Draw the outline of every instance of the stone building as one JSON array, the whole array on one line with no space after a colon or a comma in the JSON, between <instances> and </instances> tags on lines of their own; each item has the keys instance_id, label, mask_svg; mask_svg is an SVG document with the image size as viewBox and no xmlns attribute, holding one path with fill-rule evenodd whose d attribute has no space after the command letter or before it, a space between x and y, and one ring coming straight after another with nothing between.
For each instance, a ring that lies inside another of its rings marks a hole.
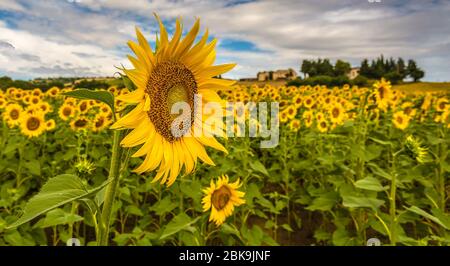
<instances>
[{"instance_id":1,"label":"stone building","mask_svg":"<svg viewBox=\"0 0 450 266\"><path fill-rule=\"evenodd\" d=\"M286 80L292 80L296 78L297 78L297 73L291 68L287 69L272 71L268 71L258 72L257 75L257 80L260 81L267 81Z\"/></svg>"},{"instance_id":2,"label":"stone building","mask_svg":"<svg viewBox=\"0 0 450 266\"><path fill-rule=\"evenodd\" d=\"M360 72L360 68L358 67L353 67L353 69L352 67L348 73L347 72L347 77L351 80L355 79L358 76Z\"/></svg>"}]
</instances>

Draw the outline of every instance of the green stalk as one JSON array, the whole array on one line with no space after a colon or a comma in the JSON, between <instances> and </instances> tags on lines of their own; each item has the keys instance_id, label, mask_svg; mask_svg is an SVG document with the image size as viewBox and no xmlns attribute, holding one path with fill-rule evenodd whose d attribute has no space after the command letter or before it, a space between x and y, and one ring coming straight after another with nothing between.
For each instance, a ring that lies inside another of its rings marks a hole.
<instances>
[{"instance_id":1,"label":"green stalk","mask_svg":"<svg viewBox=\"0 0 450 266\"><path fill-rule=\"evenodd\" d=\"M397 224L396 205L396 195L397 181L396 164L395 166L396 162L397 155L399 155L402 151L403 153L403 148L398 151L392 154L392 160L391 171L392 175L389 199L390 203L389 213L390 215L390 230L391 236L390 240L391 244L395 246L397 241L397 235L396 228Z\"/></svg>"},{"instance_id":2,"label":"green stalk","mask_svg":"<svg viewBox=\"0 0 450 266\"><path fill-rule=\"evenodd\" d=\"M390 202L390 220L391 218L390 225L391 239L391 244L394 245L396 244L396 195L396 174L392 175L391 185L390 196L389 198Z\"/></svg>"},{"instance_id":3,"label":"green stalk","mask_svg":"<svg viewBox=\"0 0 450 266\"><path fill-rule=\"evenodd\" d=\"M72 238L73 236L73 225L74 225L73 223L69 223L69 238ZM77 207L76 203L74 202L72 202L71 213L71 215L74 215L76 211Z\"/></svg>"},{"instance_id":4,"label":"green stalk","mask_svg":"<svg viewBox=\"0 0 450 266\"><path fill-rule=\"evenodd\" d=\"M443 162L445 162L447 158L447 154L448 152L446 143L440 143L439 146L439 168L438 173L439 191L440 199L439 206L441 210L445 213L446 209L446 191L445 176L443 166ZM443 139L446 139L446 135L441 129L441 135Z\"/></svg>"},{"instance_id":5,"label":"green stalk","mask_svg":"<svg viewBox=\"0 0 450 266\"><path fill-rule=\"evenodd\" d=\"M108 180L109 178L111 181L106 188L106 189L100 223L100 239L98 242L99 245L104 246L108 245L110 223L113 203L115 198L115 196L119 181L120 154L120 149L119 145L120 139L120 132L115 129L113 138L112 155L111 163L110 168Z\"/></svg>"}]
</instances>

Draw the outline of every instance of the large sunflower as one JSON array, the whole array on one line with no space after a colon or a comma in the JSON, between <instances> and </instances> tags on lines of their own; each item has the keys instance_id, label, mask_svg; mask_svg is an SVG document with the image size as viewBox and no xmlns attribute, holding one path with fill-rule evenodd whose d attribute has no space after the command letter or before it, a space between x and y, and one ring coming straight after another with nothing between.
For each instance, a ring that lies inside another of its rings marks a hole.
<instances>
[{"instance_id":1,"label":"large sunflower","mask_svg":"<svg viewBox=\"0 0 450 266\"><path fill-rule=\"evenodd\" d=\"M323 118L317 121L317 129L322 133L326 133L329 129L330 125L329 127L329 122L324 118Z\"/></svg>"},{"instance_id":2,"label":"large sunflower","mask_svg":"<svg viewBox=\"0 0 450 266\"><path fill-rule=\"evenodd\" d=\"M23 109L20 105L14 103L6 106L5 111L3 114L3 116L6 121L10 127L13 127L19 124Z\"/></svg>"},{"instance_id":3,"label":"large sunflower","mask_svg":"<svg viewBox=\"0 0 450 266\"><path fill-rule=\"evenodd\" d=\"M402 111L399 111L395 113L394 112L392 121L395 127L400 129L403 130L407 128L409 124L411 118Z\"/></svg>"},{"instance_id":4,"label":"large sunflower","mask_svg":"<svg viewBox=\"0 0 450 266\"><path fill-rule=\"evenodd\" d=\"M96 115L92 123L91 122L92 131L97 132L101 131L107 127L111 122L107 115L103 113L100 113Z\"/></svg>"},{"instance_id":5,"label":"large sunflower","mask_svg":"<svg viewBox=\"0 0 450 266\"><path fill-rule=\"evenodd\" d=\"M216 225L221 225L225 220L229 216L233 213L234 207L245 203L244 197L245 193L237 190L241 185L239 179L233 183L229 183L229 178L225 175L221 176L223 177L219 177L216 184L212 179L209 187L205 188L203 191L205 195L202 200L203 208L204 213L210 209L211 209L211 212L209 221L212 221L216 223Z\"/></svg>"},{"instance_id":6,"label":"large sunflower","mask_svg":"<svg viewBox=\"0 0 450 266\"><path fill-rule=\"evenodd\" d=\"M330 120L332 123L341 124L343 121L345 117L345 111L341 104L337 103L333 103L328 110L329 114Z\"/></svg>"},{"instance_id":7,"label":"large sunflower","mask_svg":"<svg viewBox=\"0 0 450 266\"><path fill-rule=\"evenodd\" d=\"M391 83L383 78L379 81L375 82L373 86L375 90L374 94L378 107L384 111L386 111L389 105L389 103L391 99L391 93L392 95L391 88Z\"/></svg>"},{"instance_id":8,"label":"large sunflower","mask_svg":"<svg viewBox=\"0 0 450 266\"><path fill-rule=\"evenodd\" d=\"M78 131L84 130L90 127L90 122L86 116L81 115L79 116L78 116L70 122L70 127L73 129L71 130Z\"/></svg>"},{"instance_id":9,"label":"large sunflower","mask_svg":"<svg viewBox=\"0 0 450 266\"><path fill-rule=\"evenodd\" d=\"M25 113L21 119L20 127L22 134L30 138L39 136L40 135L46 130L46 123L44 119L44 114L41 112L34 112L32 113Z\"/></svg>"},{"instance_id":10,"label":"large sunflower","mask_svg":"<svg viewBox=\"0 0 450 266\"><path fill-rule=\"evenodd\" d=\"M75 116L75 107L67 103L65 103L60 107L58 112L59 116L62 120L66 121Z\"/></svg>"},{"instance_id":11,"label":"large sunflower","mask_svg":"<svg viewBox=\"0 0 450 266\"><path fill-rule=\"evenodd\" d=\"M55 129L56 125L56 123L54 119L49 119L51 120L46 121L45 126L46 124L46 129L47 131L51 131L51 130Z\"/></svg>"},{"instance_id":12,"label":"large sunflower","mask_svg":"<svg viewBox=\"0 0 450 266\"><path fill-rule=\"evenodd\" d=\"M222 102L215 89L227 88L232 85L232 81L213 78L232 69L236 64L228 64L213 66L215 59L215 39L208 43L208 32L193 46L200 27L198 18L183 40L182 37L182 26L179 20L176 21L176 27L173 37L170 41L167 32L159 17L155 14L160 26L160 34L156 44L157 48L155 52L137 27L136 31L138 43L131 41L127 43L136 56L128 56L135 69L122 69L138 89L120 96L116 98L128 104L136 104L135 108L116 122L111 128L116 129L134 129L120 142L123 147L143 146L132 156L137 157L146 156L143 163L134 171L140 173L158 169L154 180L169 185L173 184L184 165L186 174L192 172L199 157L206 164L215 165L209 157L204 147L205 145L226 152L225 148L211 135L207 135L204 127L206 116L200 117L191 112L190 117L186 116L184 121L192 123L179 124L181 132L191 134L173 134L171 129L175 118L171 113L171 109L174 103L182 102L187 103L194 111L194 94L202 95L203 107L206 102ZM195 135L193 129L203 127L203 131L195 130Z\"/></svg>"}]
</instances>

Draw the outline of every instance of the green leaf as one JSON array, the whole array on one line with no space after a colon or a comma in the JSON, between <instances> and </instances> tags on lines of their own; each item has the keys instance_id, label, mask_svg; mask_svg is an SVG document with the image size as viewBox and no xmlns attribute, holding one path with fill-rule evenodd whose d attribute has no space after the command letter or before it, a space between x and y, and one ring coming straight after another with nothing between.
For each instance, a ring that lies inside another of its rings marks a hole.
<instances>
[{"instance_id":1,"label":"green leaf","mask_svg":"<svg viewBox=\"0 0 450 266\"><path fill-rule=\"evenodd\" d=\"M388 180L392 180L392 175L387 172L381 168L377 165L373 163L368 163L367 165L369 166L373 173Z\"/></svg>"},{"instance_id":2,"label":"green leaf","mask_svg":"<svg viewBox=\"0 0 450 266\"><path fill-rule=\"evenodd\" d=\"M65 212L65 211L59 208L47 212L46 217L34 225L34 227L46 228L58 225L76 223L74 222L82 221L84 218L78 215Z\"/></svg>"},{"instance_id":3,"label":"green leaf","mask_svg":"<svg viewBox=\"0 0 450 266\"><path fill-rule=\"evenodd\" d=\"M123 83L129 91L133 91L136 90L136 87L133 83L126 75L122 75L121 73L121 75L123 82Z\"/></svg>"},{"instance_id":4,"label":"green leaf","mask_svg":"<svg viewBox=\"0 0 450 266\"><path fill-rule=\"evenodd\" d=\"M450 228L445 225L441 220L434 216L430 214L416 206L413 206L406 208L408 210L433 221L448 230L450 229Z\"/></svg>"},{"instance_id":5,"label":"green leaf","mask_svg":"<svg viewBox=\"0 0 450 266\"><path fill-rule=\"evenodd\" d=\"M9 229L19 226L51 210L70 202L91 196L107 185L111 181L106 181L101 185L92 189L88 189L83 183L81 179L74 175L68 174L62 174L48 180L46 184L44 184L40 192L29 200L24 209L23 214L19 219L6 228Z\"/></svg>"},{"instance_id":6,"label":"green leaf","mask_svg":"<svg viewBox=\"0 0 450 266\"><path fill-rule=\"evenodd\" d=\"M34 241L33 240L23 236L17 231L13 231L4 235L4 239L8 245L13 246L30 246L35 245Z\"/></svg>"},{"instance_id":7,"label":"green leaf","mask_svg":"<svg viewBox=\"0 0 450 266\"><path fill-rule=\"evenodd\" d=\"M263 197L261 197L257 199L257 203L266 208L271 212L277 214L279 214L279 212L275 207L272 202Z\"/></svg>"},{"instance_id":8,"label":"green leaf","mask_svg":"<svg viewBox=\"0 0 450 266\"><path fill-rule=\"evenodd\" d=\"M442 222L445 226L445 227L450 228L450 215L447 213L446 213L440 209L436 208L432 208L431 210L432 214Z\"/></svg>"},{"instance_id":9,"label":"green leaf","mask_svg":"<svg viewBox=\"0 0 450 266\"><path fill-rule=\"evenodd\" d=\"M3 154L7 154L18 149L23 142L20 141L16 138L10 138L6 146L3 151Z\"/></svg>"},{"instance_id":10,"label":"green leaf","mask_svg":"<svg viewBox=\"0 0 450 266\"><path fill-rule=\"evenodd\" d=\"M158 216L169 213L175 208L178 206L171 198L170 196L167 196L162 199L163 200L157 201L152 207L151 205L150 210L154 211Z\"/></svg>"},{"instance_id":11,"label":"green leaf","mask_svg":"<svg viewBox=\"0 0 450 266\"><path fill-rule=\"evenodd\" d=\"M269 176L269 174L266 168L261 162L256 160L257 161L254 161L250 162L250 166L253 170L261 173L267 176Z\"/></svg>"},{"instance_id":12,"label":"green leaf","mask_svg":"<svg viewBox=\"0 0 450 266\"><path fill-rule=\"evenodd\" d=\"M371 137L369 137L369 139L379 144L389 146L393 146L393 143L389 141L385 141Z\"/></svg>"},{"instance_id":13,"label":"green leaf","mask_svg":"<svg viewBox=\"0 0 450 266\"><path fill-rule=\"evenodd\" d=\"M252 225L254 226L250 229L249 229L245 226L244 225L241 229L242 236L247 240L247 242L243 244L253 246L257 246L261 245L264 237L264 233L262 229L258 226L256 225Z\"/></svg>"},{"instance_id":14,"label":"green leaf","mask_svg":"<svg viewBox=\"0 0 450 266\"><path fill-rule=\"evenodd\" d=\"M385 201L374 198L361 197L353 196L343 196L343 204L345 207L352 208L365 207L369 207L373 209L377 209L379 207L385 203L383 202Z\"/></svg>"},{"instance_id":15,"label":"green leaf","mask_svg":"<svg viewBox=\"0 0 450 266\"><path fill-rule=\"evenodd\" d=\"M226 223L225 223L220 226L220 231L225 234L228 234L237 236L238 238L242 237L240 235L240 233L237 228L233 225L229 225Z\"/></svg>"},{"instance_id":16,"label":"green leaf","mask_svg":"<svg viewBox=\"0 0 450 266\"><path fill-rule=\"evenodd\" d=\"M284 224L280 226L282 227L282 228L290 232L293 232L293 230L289 224Z\"/></svg>"},{"instance_id":17,"label":"green leaf","mask_svg":"<svg viewBox=\"0 0 450 266\"><path fill-rule=\"evenodd\" d=\"M347 230L344 229L346 228L338 228L337 230L333 232L332 237L332 241L333 245L338 246L345 246L352 245L352 240Z\"/></svg>"},{"instance_id":18,"label":"green leaf","mask_svg":"<svg viewBox=\"0 0 450 266\"><path fill-rule=\"evenodd\" d=\"M193 180L192 182L180 182L180 188L184 195L190 197L195 200L200 201L200 200L202 196L202 187L200 182L198 181Z\"/></svg>"},{"instance_id":19,"label":"green leaf","mask_svg":"<svg viewBox=\"0 0 450 266\"><path fill-rule=\"evenodd\" d=\"M323 229L321 227L314 232L314 238L318 241L326 241L330 239L331 238L331 234Z\"/></svg>"},{"instance_id":20,"label":"green leaf","mask_svg":"<svg viewBox=\"0 0 450 266\"><path fill-rule=\"evenodd\" d=\"M172 219L165 227L160 238L161 239L167 238L168 237L180 231L188 228L193 224L197 222L201 217L202 216L196 217L198 218L193 219L186 214L185 213L181 213Z\"/></svg>"},{"instance_id":21,"label":"green leaf","mask_svg":"<svg viewBox=\"0 0 450 266\"><path fill-rule=\"evenodd\" d=\"M373 160L377 158L381 155L383 148L380 146L373 144L369 145L365 148L365 153L364 157L366 162Z\"/></svg>"},{"instance_id":22,"label":"green leaf","mask_svg":"<svg viewBox=\"0 0 450 266\"><path fill-rule=\"evenodd\" d=\"M381 183L377 178L371 177L370 176L363 179L361 179L355 182L355 187L362 189L373 191L381 191L386 190L386 187L383 187Z\"/></svg>"},{"instance_id":23,"label":"green leaf","mask_svg":"<svg viewBox=\"0 0 450 266\"><path fill-rule=\"evenodd\" d=\"M114 107L114 96L110 92L101 90L95 90L97 91L86 89L78 89L76 90L75 90L63 93L63 95L81 99L88 99L97 100L102 102L108 105L111 109L113 113L115 112Z\"/></svg>"},{"instance_id":24,"label":"green leaf","mask_svg":"<svg viewBox=\"0 0 450 266\"><path fill-rule=\"evenodd\" d=\"M305 209L309 210L314 211L314 210L327 211L331 210L336 204L338 201L339 197L338 193L334 192L330 192L322 195L318 197L313 200L311 205L310 205Z\"/></svg>"},{"instance_id":25,"label":"green leaf","mask_svg":"<svg viewBox=\"0 0 450 266\"><path fill-rule=\"evenodd\" d=\"M136 206L134 205L130 205L126 207L125 210L127 214L130 214L138 216L142 216L144 215L142 211Z\"/></svg>"},{"instance_id":26,"label":"green leaf","mask_svg":"<svg viewBox=\"0 0 450 266\"><path fill-rule=\"evenodd\" d=\"M41 174L40 162L37 160L30 160L32 161L27 161L23 163L23 166L30 171L31 174L40 176Z\"/></svg>"}]
</instances>

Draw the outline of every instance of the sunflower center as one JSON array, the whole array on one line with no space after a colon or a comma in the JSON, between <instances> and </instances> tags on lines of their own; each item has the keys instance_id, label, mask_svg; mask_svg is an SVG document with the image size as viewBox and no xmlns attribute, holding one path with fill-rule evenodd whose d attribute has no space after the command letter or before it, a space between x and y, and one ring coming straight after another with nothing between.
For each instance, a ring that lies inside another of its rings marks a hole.
<instances>
[{"instance_id":1,"label":"sunflower center","mask_svg":"<svg viewBox=\"0 0 450 266\"><path fill-rule=\"evenodd\" d=\"M64 108L63 111L64 116L69 116L71 113L71 109L69 108Z\"/></svg>"},{"instance_id":2,"label":"sunflower center","mask_svg":"<svg viewBox=\"0 0 450 266\"><path fill-rule=\"evenodd\" d=\"M216 209L220 211L221 210L226 206L229 201L231 197L231 191L225 186L221 186L221 187L213 192L211 201L213 205Z\"/></svg>"},{"instance_id":3,"label":"sunflower center","mask_svg":"<svg viewBox=\"0 0 450 266\"><path fill-rule=\"evenodd\" d=\"M176 140L189 130L194 120L194 96L197 92L197 85L193 73L181 63L172 61L167 61L155 67L150 76L147 85L146 92L150 98L150 109L147 113L149 118L155 126L157 132L163 136L167 141L172 142ZM172 130L172 124L179 115L170 113L174 104L182 102L189 104L191 110L190 114L183 113L182 116L189 115L190 125L181 122L178 126L182 134L173 135Z\"/></svg>"},{"instance_id":4,"label":"sunflower center","mask_svg":"<svg viewBox=\"0 0 450 266\"><path fill-rule=\"evenodd\" d=\"M385 95L385 88L384 87L380 87L378 90L380 99L384 99Z\"/></svg>"},{"instance_id":5,"label":"sunflower center","mask_svg":"<svg viewBox=\"0 0 450 266\"><path fill-rule=\"evenodd\" d=\"M26 125L28 130L33 131L38 129L40 125L40 120L35 117L30 117L27 121Z\"/></svg>"},{"instance_id":6,"label":"sunflower center","mask_svg":"<svg viewBox=\"0 0 450 266\"><path fill-rule=\"evenodd\" d=\"M80 111L85 111L87 108L87 104L88 103L84 102L80 104Z\"/></svg>"},{"instance_id":7,"label":"sunflower center","mask_svg":"<svg viewBox=\"0 0 450 266\"><path fill-rule=\"evenodd\" d=\"M400 116L397 117L397 122L400 124L404 123L403 122L403 118Z\"/></svg>"},{"instance_id":8,"label":"sunflower center","mask_svg":"<svg viewBox=\"0 0 450 266\"><path fill-rule=\"evenodd\" d=\"M412 108L408 107L404 110L405 114L409 115L412 111Z\"/></svg>"},{"instance_id":9,"label":"sunflower center","mask_svg":"<svg viewBox=\"0 0 450 266\"><path fill-rule=\"evenodd\" d=\"M104 122L104 117L103 119L102 117L98 119L95 123L95 127L99 128L103 126Z\"/></svg>"},{"instance_id":10,"label":"sunflower center","mask_svg":"<svg viewBox=\"0 0 450 266\"><path fill-rule=\"evenodd\" d=\"M337 108L333 108L332 113L333 117L336 118L339 116L340 112L341 111Z\"/></svg>"},{"instance_id":11,"label":"sunflower center","mask_svg":"<svg viewBox=\"0 0 450 266\"><path fill-rule=\"evenodd\" d=\"M80 119L78 120L74 123L75 127L81 128L87 125L87 121L84 119Z\"/></svg>"},{"instance_id":12,"label":"sunflower center","mask_svg":"<svg viewBox=\"0 0 450 266\"><path fill-rule=\"evenodd\" d=\"M14 120L18 119L19 115L19 111L15 109L10 112L10 117Z\"/></svg>"}]
</instances>

